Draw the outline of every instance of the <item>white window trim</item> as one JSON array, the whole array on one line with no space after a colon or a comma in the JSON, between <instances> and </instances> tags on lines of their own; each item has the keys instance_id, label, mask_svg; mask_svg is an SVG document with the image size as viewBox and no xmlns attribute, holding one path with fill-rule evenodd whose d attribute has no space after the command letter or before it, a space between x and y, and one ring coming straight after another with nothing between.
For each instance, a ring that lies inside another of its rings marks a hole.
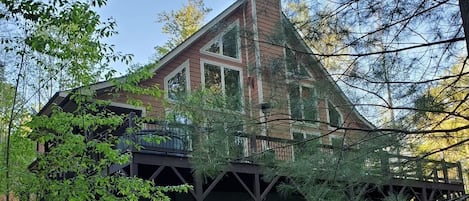
<instances>
[{"instance_id":1,"label":"white window trim","mask_svg":"<svg viewBox=\"0 0 469 201\"><path fill-rule=\"evenodd\" d=\"M293 125L298 126L306 126L316 128L320 127L319 126L319 122L320 118L319 111L319 97L317 97L317 101L316 105L317 113L316 122L297 121L293 121ZM313 89L315 92L317 96L318 93L316 87L312 84L301 83L301 81L298 86L299 87L300 97L302 94L302 86ZM290 93L288 96L288 111L291 118L292 113L291 112L291 102ZM303 114L302 115L304 119L304 105L301 106L303 107L302 110ZM288 84L291 84L291 82L288 82Z\"/></svg>"},{"instance_id":2,"label":"white window trim","mask_svg":"<svg viewBox=\"0 0 469 201\"><path fill-rule=\"evenodd\" d=\"M291 76L287 74L290 72L288 72L287 59L287 49L288 49L293 52L293 53L296 57L296 54L293 48L288 44L287 43L285 48L283 48L284 58L285 63L284 68L287 81L288 82L293 81L295 81L290 79ZM309 65L304 65L304 67L306 71L308 74L308 78L301 80L315 81L315 79L312 73L308 67L307 66ZM297 68L300 68L300 63L302 62L298 62Z\"/></svg>"},{"instance_id":3,"label":"white window trim","mask_svg":"<svg viewBox=\"0 0 469 201\"><path fill-rule=\"evenodd\" d=\"M324 100L326 101L326 112L328 127L329 130L334 130L338 131L343 132L343 130L336 127L331 126L330 121L329 111L330 103L332 103L332 107L334 107L338 113L340 118L339 117L340 121L340 124L343 124L344 122L343 116L339 109L328 99Z\"/></svg>"},{"instance_id":4,"label":"white window trim","mask_svg":"<svg viewBox=\"0 0 469 201\"><path fill-rule=\"evenodd\" d=\"M169 101L170 102L175 102L175 100L170 100L168 94L169 94L168 83L166 83L178 73L182 71L183 68L185 68L186 76L186 88L187 94L185 95L190 95L190 89L191 91L190 84L190 63L188 58L185 62L184 62L170 73L164 78L164 91L165 99Z\"/></svg>"},{"instance_id":5,"label":"white window trim","mask_svg":"<svg viewBox=\"0 0 469 201\"><path fill-rule=\"evenodd\" d=\"M241 43L241 38L239 34L239 19L238 19L228 26L220 33L218 34L200 49L200 53L218 58L226 60L234 61L235 62L242 63ZM238 49L238 57L240 58L235 58L228 56L223 55L223 50L222 43L220 43L221 45L220 54L215 53L207 51L206 50L214 41L219 40L222 42L221 40L222 36L232 28L236 26L237 28L238 27L237 32L238 30L238 35L236 43L237 43Z\"/></svg>"},{"instance_id":6,"label":"white window trim","mask_svg":"<svg viewBox=\"0 0 469 201\"><path fill-rule=\"evenodd\" d=\"M291 139L293 139L293 133L299 133L303 134L304 139L306 135L312 135L310 136L321 137L319 140L321 143L322 144L323 144L321 135L319 132L315 132L307 131L302 129L292 128L290 133L291 135Z\"/></svg>"},{"instance_id":7,"label":"white window trim","mask_svg":"<svg viewBox=\"0 0 469 201\"><path fill-rule=\"evenodd\" d=\"M235 112L239 112L244 113L244 104L245 106L244 99L244 94L243 77L243 73L242 68L228 65L223 63L208 60L204 59L200 59L201 77L201 83L202 89L205 89L205 70L204 66L206 63L218 66L222 69L226 68L229 69L239 71L240 77L241 103L241 110L239 111L232 111ZM224 96L225 94L225 85L224 74L224 70L223 70L221 78L222 82L222 90Z\"/></svg>"}]
</instances>

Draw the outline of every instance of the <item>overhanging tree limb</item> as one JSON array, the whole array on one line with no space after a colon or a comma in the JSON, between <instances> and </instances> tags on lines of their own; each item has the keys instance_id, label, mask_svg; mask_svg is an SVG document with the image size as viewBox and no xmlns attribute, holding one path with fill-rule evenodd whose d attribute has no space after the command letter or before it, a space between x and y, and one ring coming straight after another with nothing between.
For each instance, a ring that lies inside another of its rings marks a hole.
<instances>
[{"instance_id":1,"label":"overhanging tree limb","mask_svg":"<svg viewBox=\"0 0 469 201\"><path fill-rule=\"evenodd\" d=\"M252 41L254 41L271 45L281 47L292 50L298 53L315 55L316 56L330 57L337 56L346 56L359 57L375 55L379 55L383 54L394 53L408 50L437 45L462 41L466 39L465 37L456 37L451 39L443 40L427 43L401 48L382 51L378 51L362 53L345 53L325 54L315 53L303 51L288 47L287 45L281 44L277 44L271 41L259 40L249 39Z\"/></svg>"},{"instance_id":2,"label":"overhanging tree limb","mask_svg":"<svg viewBox=\"0 0 469 201\"><path fill-rule=\"evenodd\" d=\"M467 37L469 34L469 1L467 0L459 0L459 5L462 19L463 23L464 32L466 37L466 49L468 52L469 54L469 41L467 38Z\"/></svg>"}]
</instances>

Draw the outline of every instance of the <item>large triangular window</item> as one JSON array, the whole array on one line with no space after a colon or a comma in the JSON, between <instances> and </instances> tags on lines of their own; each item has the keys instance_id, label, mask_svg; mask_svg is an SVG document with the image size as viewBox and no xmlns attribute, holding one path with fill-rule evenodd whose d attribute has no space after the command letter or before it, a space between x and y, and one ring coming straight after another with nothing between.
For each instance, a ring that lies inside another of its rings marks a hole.
<instances>
[{"instance_id":1,"label":"large triangular window","mask_svg":"<svg viewBox=\"0 0 469 201\"><path fill-rule=\"evenodd\" d=\"M218 35L206 45L202 48L203 52L209 54L219 56L226 58L234 59L239 60L240 58L239 32L238 23L236 22L231 25L224 31Z\"/></svg>"},{"instance_id":2,"label":"large triangular window","mask_svg":"<svg viewBox=\"0 0 469 201\"><path fill-rule=\"evenodd\" d=\"M285 48L285 61L287 73L287 77L292 80L304 79L306 78L307 79L312 78L306 69L306 66L303 61L303 57L306 56L302 54L297 52L290 48Z\"/></svg>"}]
</instances>

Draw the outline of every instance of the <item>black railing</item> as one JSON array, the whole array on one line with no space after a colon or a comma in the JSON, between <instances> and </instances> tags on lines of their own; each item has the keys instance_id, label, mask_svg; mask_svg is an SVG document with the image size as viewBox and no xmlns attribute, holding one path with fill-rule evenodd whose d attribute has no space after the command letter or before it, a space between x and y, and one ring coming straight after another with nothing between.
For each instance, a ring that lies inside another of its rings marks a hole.
<instances>
[{"instance_id":1,"label":"black railing","mask_svg":"<svg viewBox=\"0 0 469 201\"><path fill-rule=\"evenodd\" d=\"M396 179L406 179L439 183L449 183L462 184L463 180L461 164L419 158L385 153L386 154L379 154L379 158L369 159L363 161L364 168L370 170L366 174L373 176L385 176ZM192 150L192 133L198 129L189 125L164 122L149 122L143 123L137 131L130 132L128 131L135 127L131 116L125 124L127 132L131 134L121 135L121 139L130 141L137 145L137 149L133 148L134 151L150 151L155 153L174 154L184 156L188 156ZM235 137L236 142L240 149L240 156L239 161L254 161L250 159L261 157L266 154L278 160L294 160L295 150L298 145L298 141L264 136L250 136L238 133ZM320 153L332 155L335 152L352 152L355 150L349 150L342 149L338 150L330 145L319 145ZM129 146L120 145L119 148L128 148Z\"/></svg>"}]
</instances>

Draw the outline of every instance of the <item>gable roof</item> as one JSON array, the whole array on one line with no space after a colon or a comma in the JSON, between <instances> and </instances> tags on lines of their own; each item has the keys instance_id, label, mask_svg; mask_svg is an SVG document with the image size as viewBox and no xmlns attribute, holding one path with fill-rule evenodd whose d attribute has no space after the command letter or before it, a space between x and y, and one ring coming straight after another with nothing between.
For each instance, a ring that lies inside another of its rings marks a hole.
<instances>
[{"instance_id":1,"label":"gable roof","mask_svg":"<svg viewBox=\"0 0 469 201\"><path fill-rule=\"evenodd\" d=\"M184 41L161 58L158 62L152 69L152 72L155 72L163 66L170 62L186 49L190 47L194 42L198 40L210 31L213 27L219 23L232 13L243 4L247 3L248 0L238 0L227 8L206 24L200 29ZM318 64L319 70L327 77L327 81L333 86L339 95L346 103L350 105L352 112L356 114L359 119L365 123L371 128L375 128L375 126L359 113L350 101L349 99L332 78L332 77L321 63L317 59L314 55L312 49L308 46L299 32L294 26L282 12L281 18L286 22L285 24L291 27L294 33L296 39ZM65 91L62 91L53 96L39 114L40 114L49 106L53 103L59 104L64 101L69 94L69 90ZM104 81L93 84L90 86L90 90L96 91L102 89L114 86L114 82L110 81ZM126 79L127 76L121 76L123 77L114 78L114 80L121 80Z\"/></svg>"},{"instance_id":2,"label":"gable roof","mask_svg":"<svg viewBox=\"0 0 469 201\"><path fill-rule=\"evenodd\" d=\"M226 17L233 13L236 9L248 1L246 0L238 0L227 8L206 24L200 29L184 41L161 58L158 62L152 69L152 73L156 71L161 67L171 61L184 50L192 45L196 41L210 31L210 29L220 22ZM61 91L57 92L54 96L50 98L47 104L40 110L39 114L43 114L50 105L54 103L59 105L69 94L69 92L80 88L80 87L74 89ZM114 83L110 80L95 83L89 86L91 90L95 91L103 89L114 86ZM126 75L119 77L111 79L117 81L126 79Z\"/></svg>"},{"instance_id":3,"label":"gable roof","mask_svg":"<svg viewBox=\"0 0 469 201\"><path fill-rule=\"evenodd\" d=\"M248 1L246 0L238 0L218 15L208 23L206 24L200 29L188 38L182 43L168 53L159 60L158 66L155 67L154 70L155 71L160 67L165 65L166 64L178 55L185 49L191 46L192 44L203 36L215 26L232 13L239 7Z\"/></svg>"}]
</instances>

